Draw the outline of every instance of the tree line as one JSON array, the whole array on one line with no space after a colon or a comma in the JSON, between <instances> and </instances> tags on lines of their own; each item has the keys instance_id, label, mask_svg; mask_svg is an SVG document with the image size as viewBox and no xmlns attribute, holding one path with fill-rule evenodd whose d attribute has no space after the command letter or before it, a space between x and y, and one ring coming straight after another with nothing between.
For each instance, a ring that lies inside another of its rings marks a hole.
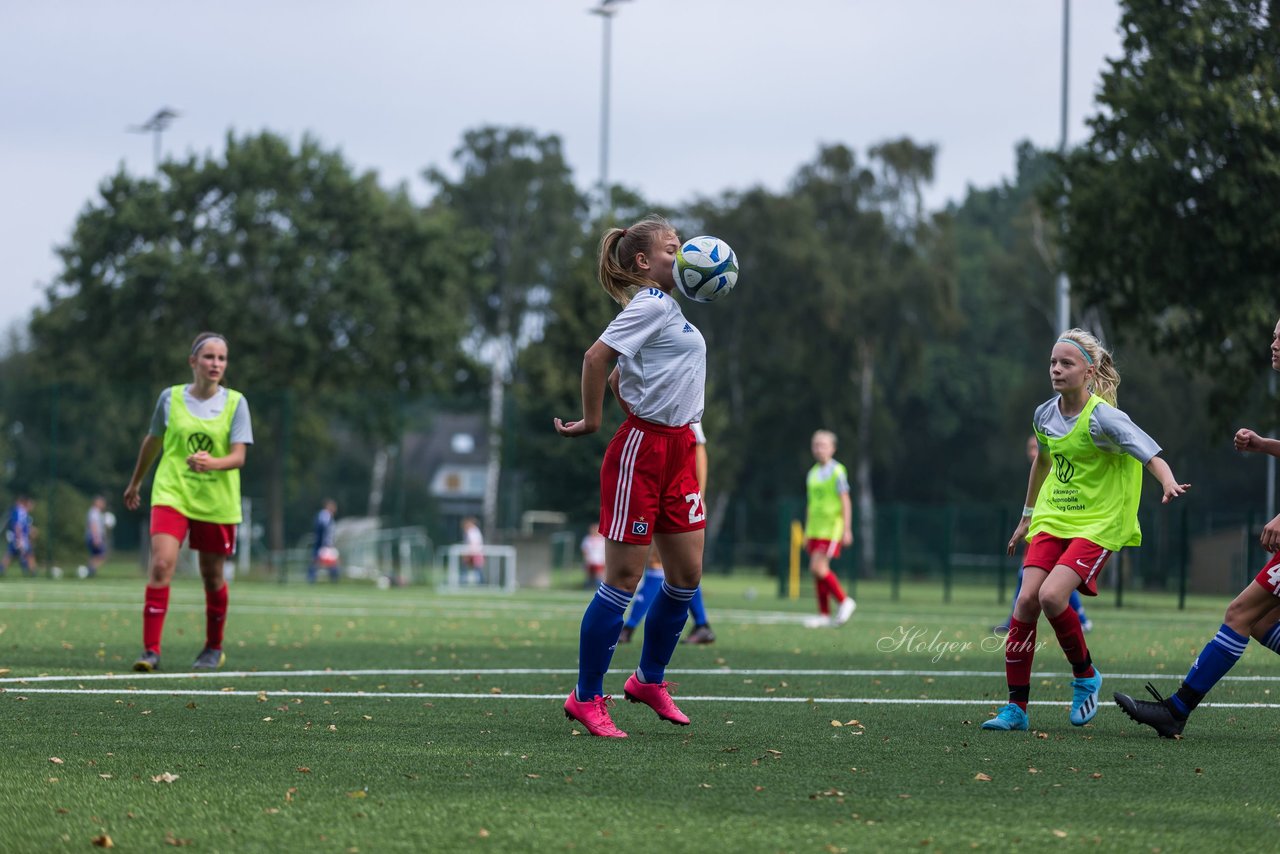
<instances>
[{"instance_id":1,"label":"tree line","mask_svg":"<svg viewBox=\"0 0 1280 854\"><path fill-rule=\"evenodd\" d=\"M519 127L484 126L464 134L451 169L424 169L432 201L420 205L309 136L294 144L272 132L227 137L222 153L166 161L152 177L117 172L103 180L59 252L62 269L30 321L24 342L0 359L0 443L6 492L86 495L125 482L159 388L182 380L190 339L203 328L225 332L231 343L230 384L247 392L257 433L245 489L267 498L268 543L283 548L318 498L344 486L354 497L371 476L349 452L394 453L406 430L428 426L439 407L484 411L491 435L486 512L488 524L510 523L512 508L562 509L583 525L597 512L599 460L620 412L595 436L570 442L555 435L550 419L578 412L580 357L617 310L595 281L596 244L603 229L655 210L670 216L684 236L712 232L735 246L743 272L738 289L721 303L685 307L708 341L709 507L713 541L771 538L781 498L800 493L813 429L833 429L855 480L865 566L874 566L873 515L882 503L1018 503L1027 477L1021 450L1034 405L1048 397L1054 277L1064 269L1074 284L1073 318L1105 337L1122 372L1121 405L1160 440L1176 470L1195 483L1204 513L1241 509L1261 501L1262 471L1230 453L1230 429L1245 420L1263 431L1275 422L1264 359L1278 309L1267 289L1280 251L1274 198L1280 197L1280 37L1268 4L1243 0L1134 2L1123 5L1124 53L1102 77L1090 140L1064 157L1021 144L1014 177L933 211L923 201L938 151L909 137L884 141L861 153L843 144L821 146L781 191L752 186L669 206L618 185L607 211L574 181L557 136ZM404 522L431 522L425 484L400 483L398 512Z\"/></svg>"}]
</instances>

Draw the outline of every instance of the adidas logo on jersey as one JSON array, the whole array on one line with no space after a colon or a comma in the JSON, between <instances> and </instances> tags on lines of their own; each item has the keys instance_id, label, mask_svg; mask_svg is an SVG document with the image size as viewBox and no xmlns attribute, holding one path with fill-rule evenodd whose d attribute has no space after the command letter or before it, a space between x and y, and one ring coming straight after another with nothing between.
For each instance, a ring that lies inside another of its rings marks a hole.
<instances>
[{"instance_id":1,"label":"adidas logo on jersey","mask_svg":"<svg viewBox=\"0 0 1280 854\"><path fill-rule=\"evenodd\" d=\"M694 330L690 324L686 322L684 326L682 331L685 333L693 332Z\"/></svg>"}]
</instances>

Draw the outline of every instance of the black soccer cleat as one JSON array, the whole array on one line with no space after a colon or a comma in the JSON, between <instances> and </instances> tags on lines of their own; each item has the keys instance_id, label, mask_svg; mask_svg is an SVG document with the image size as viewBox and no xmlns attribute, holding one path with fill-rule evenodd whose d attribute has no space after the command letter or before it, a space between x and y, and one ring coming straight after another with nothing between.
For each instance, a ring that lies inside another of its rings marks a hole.
<instances>
[{"instance_id":1,"label":"black soccer cleat","mask_svg":"<svg viewBox=\"0 0 1280 854\"><path fill-rule=\"evenodd\" d=\"M1163 738L1180 738L1186 721L1175 716L1168 702L1149 682L1145 688L1155 697L1155 702L1150 701L1136 700L1128 695L1117 692L1113 695L1115 702L1128 717L1134 721L1152 727Z\"/></svg>"},{"instance_id":2,"label":"black soccer cleat","mask_svg":"<svg viewBox=\"0 0 1280 854\"><path fill-rule=\"evenodd\" d=\"M132 667L135 672L152 672L160 668L160 657L159 653L151 650L144 650Z\"/></svg>"}]
</instances>

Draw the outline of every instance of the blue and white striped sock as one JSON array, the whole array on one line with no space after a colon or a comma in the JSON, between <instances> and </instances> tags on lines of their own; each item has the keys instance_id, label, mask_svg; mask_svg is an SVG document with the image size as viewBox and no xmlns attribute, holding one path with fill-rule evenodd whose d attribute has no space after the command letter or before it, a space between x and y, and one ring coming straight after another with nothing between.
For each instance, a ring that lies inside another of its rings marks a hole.
<instances>
[{"instance_id":1,"label":"blue and white striped sock","mask_svg":"<svg viewBox=\"0 0 1280 854\"><path fill-rule=\"evenodd\" d=\"M632 593L602 583L592 598L583 616L580 631L579 658L579 672L576 691L579 701L590 701L594 696L603 695L603 679L608 670L623 624L623 615L632 598Z\"/></svg>"},{"instance_id":2,"label":"blue and white striped sock","mask_svg":"<svg viewBox=\"0 0 1280 854\"><path fill-rule=\"evenodd\" d=\"M1243 655L1249 639L1237 633L1224 623L1215 636L1204 648L1189 671L1177 693L1169 699L1174 708L1183 715L1189 714L1201 700Z\"/></svg>"},{"instance_id":3,"label":"blue and white striped sock","mask_svg":"<svg viewBox=\"0 0 1280 854\"><path fill-rule=\"evenodd\" d=\"M1280 653L1280 622L1278 622L1263 636L1262 641L1263 645L1275 652Z\"/></svg>"},{"instance_id":4,"label":"blue and white striped sock","mask_svg":"<svg viewBox=\"0 0 1280 854\"><path fill-rule=\"evenodd\" d=\"M653 684L660 683L682 634L688 614L689 605L697 588L677 588L664 581L660 592L651 606L645 622L645 630L638 671L643 681Z\"/></svg>"}]
</instances>

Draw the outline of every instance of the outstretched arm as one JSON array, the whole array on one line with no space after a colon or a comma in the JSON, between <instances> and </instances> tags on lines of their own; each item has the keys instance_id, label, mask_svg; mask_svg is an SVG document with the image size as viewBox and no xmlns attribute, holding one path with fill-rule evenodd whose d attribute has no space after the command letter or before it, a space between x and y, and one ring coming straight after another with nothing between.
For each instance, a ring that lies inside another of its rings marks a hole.
<instances>
[{"instance_id":1,"label":"outstretched arm","mask_svg":"<svg viewBox=\"0 0 1280 854\"><path fill-rule=\"evenodd\" d=\"M1162 503L1166 504L1175 498L1183 494L1190 489L1191 485L1179 483L1167 463L1160 456L1155 456L1145 465L1146 469L1161 482L1163 493Z\"/></svg>"},{"instance_id":2,"label":"outstretched arm","mask_svg":"<svg viewBox=\"0 0 1280 854\"><path fill-rule=\"evenodd\" d=\"M1261 436L1249 428L1242 428L1234 435L1234 448L1239 451L1266 454L1272 456L1280 457L1280 440Z\"/></svg>"}]
</instances>

